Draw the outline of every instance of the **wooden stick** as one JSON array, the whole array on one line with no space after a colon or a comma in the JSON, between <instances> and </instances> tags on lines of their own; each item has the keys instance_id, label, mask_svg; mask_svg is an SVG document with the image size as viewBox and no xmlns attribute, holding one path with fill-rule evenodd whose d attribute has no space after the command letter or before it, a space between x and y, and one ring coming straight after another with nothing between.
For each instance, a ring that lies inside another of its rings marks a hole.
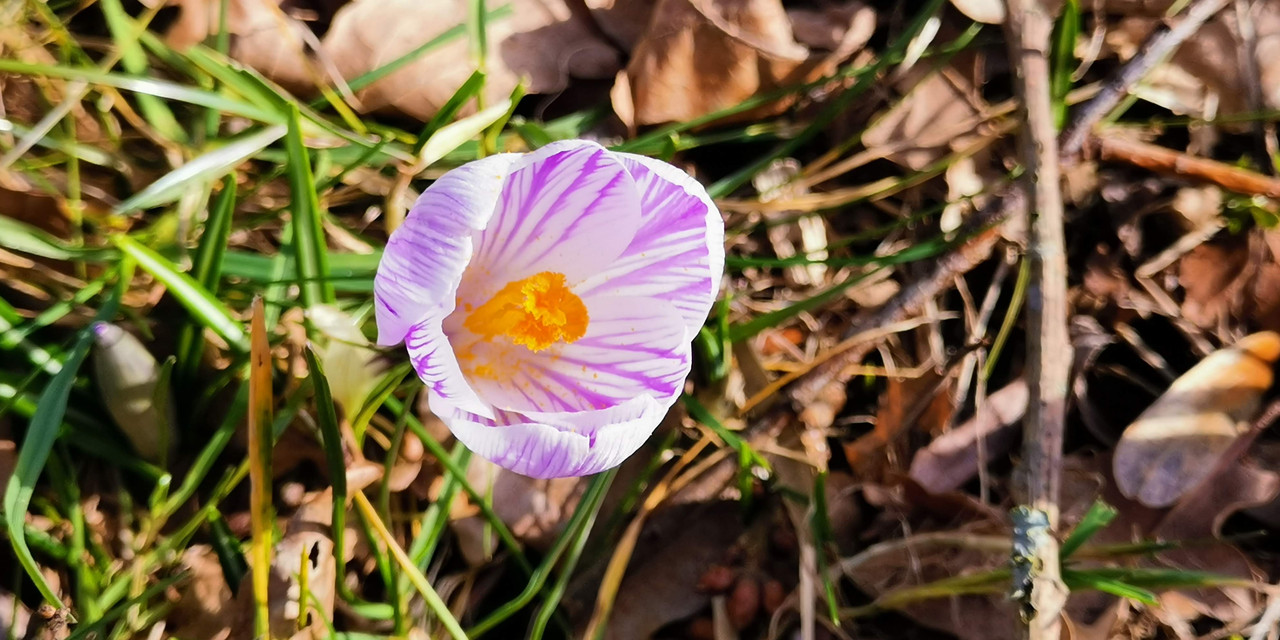
<instances>
[{"instance_id":1,"label":"wooden stick","mask_svg":"<svg viewBox=\"0 0 1280 640\"><path fill-rule=\"evenodd\" d=\"M1022 129L1019 133L1019 159L1025 170L1018 184L1029 201L1027 220L1030 276L1027 298L1027 365L1024 373L1030 396L1023 434L1022 468L1019 476L1022 506L1015 510L1014 571L1014 597L1020 601L1024 624L1024 637L1034 640L1059 640L1060 616L1068 593L1061 579L1058 544L1051 532L1057 527L1063 440L1072 355L1067 325L1067 276L1059 155L1051 95L1049 51L1055 20L1042 0L1010 0L1005 29L1016 77L1014 86L1022 107Z\"/></svg>"},{"instance_id":2,"label":"wooden stick","mask_svg":"<svg viewBox=\"0 0 1280 640\"><path fill-rule=\"evenodd\" d=\"M1110 135L1092 135L1085 151L1096 154L1099 160L1121 162L1141 167L1157 173L1167 174L1215 184L1227 190L1248 195L1259 195L1280 199L1280 179L1268 176L1221 162L1189 155L1146 142Z\"/></svg>"}]
</instances>

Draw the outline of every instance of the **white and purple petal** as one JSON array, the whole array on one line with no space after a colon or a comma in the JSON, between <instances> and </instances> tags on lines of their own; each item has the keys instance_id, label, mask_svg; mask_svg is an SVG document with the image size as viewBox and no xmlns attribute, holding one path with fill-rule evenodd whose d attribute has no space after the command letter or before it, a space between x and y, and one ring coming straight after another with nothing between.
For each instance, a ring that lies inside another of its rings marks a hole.
<instances>
[{"instance_id":1,"label":"white and purple petal","mask_svg":"<svg viewBox=\"0 0 1280 640\"><path fill-rule=\"evenodd\" d=\"M591 141L572 140L553 143L529 154L513 165L491 221L484 230L476 234L476 252L463 289L467 296L463 303L482 303L505 284L545 271L563 273L570 285L581 281L610 266L630 243L641 223L641 207L634 179L617 156Z\"/></svg>"},{"instance_id":2,"label":"white and purple petal","mask_svg":"<svg viewBox=\"0 0 1280 640\"><path fill-rule=\"evenodd\" d=\"M486 227L493 214L512 164L519 156L512 154L499 154L453 169L436 180L417 200L402 225L390 236L374 279L375 309L379 345L390 345L402 342L411 329L420 323L430 314L443 318L452 311L456 294L464 272L472 257L473 235Z\"/></svg>"},{"instance_id":3,"label":"white and purple petal","mask_svg":"<svg viewBox=\"0 0 1280 640\"><path fill-rule=\"evenodd\" d=\"M574 289L582 296L603 295L653 298L669 302L681 313L689 340L704 323L719 290L724 261L724 226L718 210L702 186L689 175L667 163L638 155L617 153L616 157L627 167L639 190L642 215L641 225L628 247L610 266Z\"/></svg>"},{"instance_id":4,"label":"white and purple petal","mask_svg":"<svg viewBox=\"0 0 1280 640\"><path fill-rule=\"evenodd\" d=\"M432 412L442 419L456 437L476 454L509 470L536 478L549 478L590 475L616 466L636 451L648 438L666 414L674 398L663 402L648 396L640 396L603 410L564 412L500 412L491 420L461 410L432 395L428 399Z\"/></svg>"},{"instance_id":5,"label":"white and purple petal","mask_svg":"<svg viewBox=\"0 0 1280 640\"><path fill-rule=\"evenodd\" d=\"M574 342L557 344L546 350L537 352L503 342L479 341L455 335L455 345L466 345L460 359L487 363L493 375L472 375L468 380L479 396L499 410L528 411L589 411L613 406L643 394L665 401L679 394L691 367L691 349L679 315L671 306L661 302L601 296L584 300L590 317L586 335Z\"/></svg>"}]
</instances>

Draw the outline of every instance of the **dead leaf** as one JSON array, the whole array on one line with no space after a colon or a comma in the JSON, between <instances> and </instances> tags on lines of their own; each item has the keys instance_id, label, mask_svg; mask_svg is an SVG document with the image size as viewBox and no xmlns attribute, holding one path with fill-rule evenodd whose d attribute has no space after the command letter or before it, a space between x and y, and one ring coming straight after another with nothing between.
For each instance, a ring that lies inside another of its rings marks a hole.
<instances>
[{"instance_id":1,"label":"dead leaf","mask_svg":"<svg viewBox=\"0 0 1280 640\"><path fill-rule=\"evenodd\" d=\"M448 0L356 0L340 7L320 42L308 42L305 26L282 13L273 0L233 0L230 30L235 35L232 56L292 90L309 96L318 82L331 85L335 76L348 80L389 63L452 28L465 23L468 5ZM515 0L511 17L489 21L485 93L490 103L507 97L522 77L527 79L529 93L552 93L565 89L570 77L601 79L613 76L621 66L619 52L571 10L566 0ZM424 120L430 118L475 70L466 38L456 38L417 57L394 72L355 94L360 112L393 111ZM179 47L203 40L215 28L219 2L207 0L179 0L184 10L167 35L170 44Z\"/></svg>"},{"instance_id":2,"label":"dead leaf","mask_svg":"<svg viewBox=\"0 0 1280 640\"><path fill-rule=\"evenodd\" d=\"M818 15L801 13L793 15L815 42L838 43L830 52L812 50L797 41L791 19L779 0L657 0L648 27L635 46L626 69L617 76L612 94L615 111L628 127L679 121L686 121L739 103L747 98L772 89L799 84L828 74L839 62L860 48L874 31L874 13L859 2L846 3L842 12ZM748 120L786 107L788 103L780 102L738 117ZM826 15L834 30L820 35L812 25Z\"/></svg>"},{"instance_id":3,"label":"dead leaf","mask_svg":"<svg viewBox=\"0 0 1280 640\"><path fill-rule=\"evenodd\" d=\"M916 453L909 470L910 477L931 493L939 493L955 490L976 476L983 461L978 454L978 441L981 437L985 446L986 462L1003 457L1017 441L1019 424L1026 409L1029 394L1024 380L1018 379L988 396L975 415L963 424L937 437L925 448Z\"/></svg>"},{"instance_id":4,"label":"dead leaf","mask_svg":"<svg viewBox=\"0 0 1280 640\"><path fill-rule=\"evenodd\" d=\"M1262 332L1241 339L1236 345L1214 352L1184 374L1126 429L1115 449L1113 469L1117 485L1125 496L1152 507L1167 507L1208 478L1222 455L1245 430L1248 421L1258 410L1262 394L1270 387L1273 375L1271 367L1280 356L1280 333Z\"/></svg>"},{"instance_id":5,"label":"dead leaf","mask_svg":"<svg viewBox=\"0 0 1280 640\"><path fill-rule=\"evenodd\" d=\"M879 402L874 430L845 445L845 453L858 478L870 478L883 474L886 468L895 463L905 465L904 435L911 430L933 433L945 425L953 409L951 395L945 391L949 374L940 375L932 368L917 378L887 378L885 390Z\"/></svg>"},{"instance_id":6,"label":"dead leaf","mask_svg":"<svg viewBox=\"0 0 1280 640\"><path fill-rule=\"evenodd\" d=\"M1233 306L1234 294L1243 284L1237 282L1247 264L1248 253L1237 238L1227 238L1221 241L1199 244L1180 259L1178 265L1178 281L1185 293L1181 309L1183 317L1200 327L1212 330L1217 327L1219 322L1227 318Z\"/></svg>"},{"instance_id":7,"label":"dead leaf","mask_svg":"<svg viewBox=\"0 0 1280 640\"><path fill-rule=\"evenodd\" d=\"M687 503L654 511L641 535L630 566L619 588L620 597L615 604L604 634L609 640L648 640L654 632L669 623L692 615L707 605L711 596L697 590L698 577L710 564L722 562L726 551L743 531L737 502L717 501L709 503Z\"/></svg>"},{"instance_id":8,"label":"dead leaf","mask_svg":"<svg viewBox=\"0 0 1280 640\"><path fill-rule=\"evenodd\" d=\"M175 623L171 631L175 637L204 638L211 640L227 640L230 636L233 616L231 612L232 595L223 573L217 554L209 545L192 545L183 552L181 565L188 574L187 580L179 589L180 597L175 605L172 619Z\"/></svg>"},{"instance_id":9,"label":"dead leaf","mask_svg":"<svg viewBox=\"0 0 1280 640\"><path fill-rule=\"evenodd\" d=\"M897 84L906 94L875 120L862 134L862 142L869 149L881 149L885 158L916 171L920 171L952 151L971 144L981 134L978 129L979 117L985 107L975 92L973 80L952 66L937 70L914 69Z\"/></svg>"}]
</instances>

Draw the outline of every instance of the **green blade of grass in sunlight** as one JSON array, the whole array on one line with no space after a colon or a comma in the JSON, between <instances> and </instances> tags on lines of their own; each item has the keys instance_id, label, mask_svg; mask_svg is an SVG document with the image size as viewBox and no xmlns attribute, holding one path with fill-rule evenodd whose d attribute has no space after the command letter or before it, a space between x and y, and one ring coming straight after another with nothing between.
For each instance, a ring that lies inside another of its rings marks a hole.
<instances>
[{"instance_id":1,"label":"green blade of grass in sunlight","mask_svg":"<svg viewBox=\"0 0 1280 640\"><path fill-rule=\"evenodd\" d=\"M225 254L232 227L237 195L235 175L224 178L222 190L210 209L192 264L191 278L212 295L216 295L219 288ZM191 380L199 363L203 339L196 327L187 322L179 334L177 352L179 379L185 383Z\"/></svg>"},{"instance_id":2,"label":"green blade of grass in sunlight","mask_svg":"<svg viewBox=\"0 0 1280 640\"><path fill-rule=\"evenodd\" d=\"M288 157L287 171L291 193L291 214L293 218L293 247L296 258L295 267L303 305L309 307L334 301L334 289L329 277L323 218L308 153L302 139L300 115L296 107L291 105L285 144Z\"/></svg>"},{"instance_id":3,"label":"green blade of grass in sunlight","mask_svg":"<svg viewBox=\"0 0 1280 640\"><path fill-rule=\"evenodd\" d=\"M265 123L284 124L284 119L282 115L239 100L232 99L221 93L191 87L153 78L105 72L94 69L77 68L24 62L0 58L0 71L38 77L48 77L82 81L92 84L112 87L141 94L149 95L218 110L229 115L236 115Z\"/></svg>"},{"instance_id":4,"label":"green blade of grass in sunlight","mask_svg":"<svg viewBox=\"0 0 1280 640\"><path fill-rule=\"evenodd\" d=\"M121 62L128 73L143 76L149 73L146 53L138 41L138 34L142 31L125 10L120 0L100 0L99 5L111 34L115 46L120 50ZM186 133L179 124L173 113L163 101L154 96L141 94L137 96L139 108L151 127L167 139L181 143L188 141Z\"/></svg>"},{"instance_id":5,"label":"green blade of grass in sunlight","mask_svg":"<svg viewBox=\"0 0 1280 640\"><path fill-rule=\"evenodd\" d=\"M20 564L48 604L60 609L63 605L62 600L45 578L27 545L24 526L28 507L34 494L36 483L52 450L67 411L71 390L76 381L80 366L84 361L93 342L93 333L88 326L80 332L62 368L42 391L22 442L13 471L3 497L3 515L9 534L10 543ZM96 321L114 318L125 285L123 283L96 314ZM125 269L121 282L127 282L132 275L132 269Z\"/></svg>"},{"instance_id":6,"label":"green blade of grass in sunlight","mask_svg":"<svg viewBox=\"0 0 1280 640\"><path fill-rule=\"evenodd\" d=\"M226 308L203 287L188 275L180 271L170 262L151 249L128 236L120 235L111 238L118 248L137 261L138 265L164 284L169 290L199 322L219 335L233 349L241 353L247 353L249 349L248 339L241 324L232 318Z\"/></svg>"},{"instance_id":7,"label":"green blade of grass in sunlight","mask_svg":"<svg viewBox=\"0 0 1280 640\"><path fill-rule=\"evenodd\" d=\"M286 126L272 126L240 138L210 151L166 174L142 190L113 207L113 213L126 214L174 202L185 192L190 189L193 182L209 182L225 175L235 167L285 135Z\"/></svg>"},{"instance_id":8,"label":"green blade of grass in sunlight","mask_svg":"<svg viewBox=\"0 0 1280 640\"><path fill-rule=\"evenodd\" d=\"M333 508L331 526L335 567L346 567L344 544L346 524L347 495L346 466L341 433L329 385L319 358L312 345L308 344L304 350L304 354L315 399L316 420L319 429L331 487ZM342 592L343 586L339 579L338 589Z\"/></svg>"}]
</instances>

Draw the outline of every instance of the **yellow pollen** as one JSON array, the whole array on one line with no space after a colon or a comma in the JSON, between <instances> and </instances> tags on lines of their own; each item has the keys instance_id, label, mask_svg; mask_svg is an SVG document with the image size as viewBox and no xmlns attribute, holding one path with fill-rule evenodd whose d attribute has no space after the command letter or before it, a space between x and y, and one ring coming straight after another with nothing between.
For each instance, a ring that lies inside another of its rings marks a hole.
<instances>
[{"instance_id":1,"label":"yellow pollen","mask_svg":"<svg viewBox=\"0 0 1280 640\"><path fill-rule=\"evenodd\" d=\"M559 341L571 343L579 339L585 334L588 323L588 313L585 305L580 298L567 288L564 275L556 272L542 272L524 279L510 282L488 301L470 313L464 323L465 328L489 340L496 336L506 336L514 343L524 346L533 351L540 351Z\"/></svg>"}]
</instances>

